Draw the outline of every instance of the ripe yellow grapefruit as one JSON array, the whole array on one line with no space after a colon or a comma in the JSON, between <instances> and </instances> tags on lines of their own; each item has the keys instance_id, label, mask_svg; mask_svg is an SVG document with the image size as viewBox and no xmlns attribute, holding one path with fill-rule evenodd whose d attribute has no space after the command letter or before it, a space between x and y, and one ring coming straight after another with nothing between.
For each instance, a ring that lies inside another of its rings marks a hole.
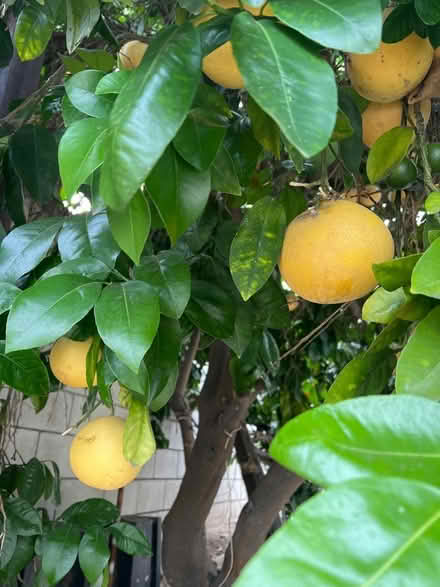
<instances>
[{"instance_id":1,"label":"ripe yellow grapefruit","mask_svg":"<svg viewBox=\"0 0 440 587\"><path fill-rule=\"evenodd\" d=\"M379 187L375 185L366 185L358 190L356 188L352 188L345 194L345 198L359 203L362 205L370 208L379 203L382 197L382 194Z\"/></svg>"},{"instance_id":2,"label":"ripe yellow grapefruit","mask_svg":"<svg viewBox=\"0 0 440 587\"><path fill-rule=\"evenodd\" d=\"M370 102L362 114L362 122L363 140L364 144L370 147L375 143L378 138L388 131L395 127L400 126L402 117L402 113L403 107L402 102L399 100L388 103L380 103Z\"/></svg>"},{"instance_id":3,"label":"ripe yellow grapefruit","mask_svg":"<svg viewBox=\"0 0 440 587\"><path fill-rule=\"evenodd\" d=\"M112 490L121 488L133 481L141 470L141 466L134 466L126 460L123 454L123 442L124 420L115 416L106 416L91 421L80 430L73 439L70 450L70 465L73 473L84 484L100 490Z\"/></svg>"},{"instance_id":4,"label":"ripe yellow grapefruit","mask_svg":"<svg viewBox=\"0 0 440 587\"><path fill-rule=\"evenodd\" d=\"M82 388L87 387L86 370L86 357L93 340L91 337L83 341L75 341L66 337L62 337L52 347L49 357L50 366L53 373L60 382L68 386ZM97 379L95 374L94 385L97 385Z\"/></svg>"},{"instance_id":5,"label":"ripe yellow grapefruit","mask_svg":"<svg viewBox=\"0 0 440 587\"><path fill-rule=\"evenodd\" d=\"M133 40L129 41L122 46L118 54L119 60L119 64L121 69L129 70L134 69L138 67L149 45L137 40Z\"/></svg>"},{"instance_id":6,"label":"ripe yellow grapefruit","mask_svg":"<svg viewBox=\"0 0 440 587\"><path fill-rule=\"evenodd\" d=\"M349 54L347 60L348 72L352 85L360 95L374 102L387 103L395 101L405 96L418 86L426 75L432 63L434 51L428 38L424 39L419 37L415 32L399 42L390 44L382 42L377 50L368 54Z\"/></svg>"},{"instance_id":7,"label":"ripe yellow grapefruit","mask_svg":"<svg viewBox=\"0 0 440 587\"><path fill-rule=\"evenodd\" d=\"M203 71L212 81L229 89L242 89L244 86L244 81L238 67L234 57L231 43L228 41L213 51L203 59ZM217 14L213 8L208 6L194 23L196 26L217 16ZM238 0L217 0L216 3L224 9L238 8L239 4ZM245 4L245 9L254 15L260 15L261 8L254 8ZM267 5L264 10L264 16L273 16L273 10Z\"/></svg>"},{"instance_id":8,"label":"ripe yellow grapefruit","mask_svg":"<svg viewBox=\"0 0 440 587\"><path fill-rule=\"evenodd\" d=\"M394 244L390 231L379 217L371 211L357 203L345 200L323 202L317 211L308 211L295 218L288 227L284 239L279 266L282 277L292 289L296 293L308 301L324 304L331 304L349 301L362 297L371 291L377 283L371 267L375 263L379 263L392 259L394 252Z\"/></svg>"}]
</instances>

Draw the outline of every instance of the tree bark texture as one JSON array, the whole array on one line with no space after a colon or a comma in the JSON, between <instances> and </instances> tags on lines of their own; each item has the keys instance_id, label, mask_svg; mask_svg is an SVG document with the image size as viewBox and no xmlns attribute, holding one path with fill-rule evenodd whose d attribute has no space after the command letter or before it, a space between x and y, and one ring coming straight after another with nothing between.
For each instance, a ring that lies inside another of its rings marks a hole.
<instances>
[{"instance_id":1,"label":"tree bark texture","mask_svg":"<svg viewBox=\"0 0 440 587\"><path fill-rule=\"evenodd\" d=\"M199 403L199 429L177 497L170 511L164 520L163 531L163 568L169 587L207 587L209 562L207 551L205 532L205 523L214 501L233 449L235 435L246 418L253 396L236 396L228 366L230 352L226 345L220 341L216 341L211 347L209 359L209 370L201 392Z\"/></svg>"},{"instance_id":2,"label":"tree bark texture","mask_svg":"<svg viewBox=\"0 0 440 587\"><path fill-rule=\"evenodd\" d=\"M222 570L213 583L213 587L231 587L244 566L264 542L274 520L296 490L303 482L302 478L282 467L275 461L270 467L268 472L258 485L240 514L232 540L226 552Z\"/></svg>"}]
</instances>

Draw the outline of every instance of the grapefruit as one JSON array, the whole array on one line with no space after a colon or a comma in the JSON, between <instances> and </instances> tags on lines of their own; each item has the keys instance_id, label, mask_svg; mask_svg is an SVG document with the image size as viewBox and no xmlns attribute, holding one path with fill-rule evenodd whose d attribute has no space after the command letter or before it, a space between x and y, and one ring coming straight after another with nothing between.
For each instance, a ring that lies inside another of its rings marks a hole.
<instances>
[{"instance_id":1,"label":"grapefruit","mask_svg":"<svg viewBox=\"0 0 440 587\"><path fill-rule=\"evenodd\" d=\"M359 203L364 206L368 207L372 207L380 202L382 194L378 186L374 185L366 185L359 189L352 188L345 194L345 198Z\"/></svg>"},{"instance_id":2,"label":"grapefruit","mask_svg":"<svg viewBox=\"0 0 440 587\"><path fill-rule=\"evenodd\" d=\"M129 41L122 46L118 54L119 65L121 69L129 70L134 69L138 67L148 47L148 44L137 40Z\"/></svg>"},{"instance_id":3,"label":"grapefruit","mask_svg":"<svg viewBox=\"0 0 440 587\"><path fill-rule=\"evenodd\" d=\"M87 387L86 368L86 360L89 349L93 341L92 337L82 341L75 341L66 337L62 337L52 347L49 357L49 361L52 372L59 381L65 385L72 387L82 388ZM97 378L95 373L95 378L93 384L97 385Z\"/></svg>"}]
</instances>

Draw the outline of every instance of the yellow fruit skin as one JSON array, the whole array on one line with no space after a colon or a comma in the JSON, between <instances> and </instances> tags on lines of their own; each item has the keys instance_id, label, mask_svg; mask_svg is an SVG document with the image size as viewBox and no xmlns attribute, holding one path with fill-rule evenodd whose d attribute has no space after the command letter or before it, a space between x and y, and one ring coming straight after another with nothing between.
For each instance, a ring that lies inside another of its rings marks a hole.
<instances>
[{"instance_id":1,"label":"yellow fruit skin","mask_svg":"<svg viewBox=\"0 0 440 587\"><path fill-rule=\"evenodd\" d=\"M203 71L214 82L228 89L242 89L244 86L244 81L234 57L231 43L229 41L220 46L203 59ZM216 13L213 9L208 7L204 12L195 22L196 26L215 17ZM239 4L238 0L217 0L217 4L225 9L238 8ZM245 5L247 11L255 15L260 15L261 8L255 8ZM273 16L273 11L268 5L264 10L264 16Z\"/></svg>"},{"instance_id":2,"label":"yellow fruit skin","mask_svg":"<svg viewBox=\"0 0 440 587\"><path fill-rule=\"evenodd\" d=\"M390 260L394 253L394 243L390 232L381 219L371 211L359 204L345 200L324 202L316 213L305 212L293 220L288 227L284 239L279 266L282 277L295 293L309 301L324 304L340 303L360 298L372 290L377 283L372 270L372 264Z\"/></svg>"},{"instance_id":3,"label":"yellow fruit skin","mask_svg":"<svg viewBox=\"0 0 440 587\"><path fill-rule=\"evenodd\" d=\"M58 380L65 385L72 387L82 388L87 387L86 370L86 357L93 340L91 337L84 341L75 341L63 336L52 347L49 357L50 366L53 373ZM97 379L95 374L94 386L97 384Z\"/></svg>"},{"instance_id":4,"label":"yellow fruit skin","mask_svg":"<svg viewBox=\"0 0 440 587\"><path fill-rule=\"evenodd\" d=\"M112 490L121 488L133 481L141 470L142 466L134 466L123 457L123 442L124 420L113 415L92 420L78 432L72 442L70 450L70 465L73 473L84 484L100 490Z\"/></svg>"},{"instance_id":5,"label":"yellow fruit skin","mask_svg":"<svg viewBox=\"0 0 440 587\"><path fill-rule=\"evenodd\" d=\"M134 69L138 67L149 45L138 40L134 40L126 43L122 46L118 54L119 58L119 64L121 69L129 70Z\"/></svg>"},{"instance_id":6,"label":"yellow fruit skin","mask_svg":"<svg viewBox=\"0 0 440 587\"><path fill-rule=\"evenodd\" d=\"M402 117L402 113L403 107L402 102L399 100L387 104L370 102L362 114L362 120L363 140L364 144L370 147L375 143L378 138L388 131L395 127L400 126Z\"/></svg>"},{"instance_id":7,"label":"yellow fruit skin","mask_svg":"<svg viewBox=\"0 0 440 587\"><path fill-rule=\"evenodd\" d=\"M348 72L352 85L360 95L374 102L387 103L395 101L405 96L418 86L426 75L432 63L434 51L428 39L424 39L413 33L399 42L391 44L382 43L377 50L369 54L349 54L347 60Z\"/></svg>"},{"instance_id":8,"label":"yellow fruit skin","mask_svg":"<svg viewBox=\"0 0 440 587\"><path fill-rule=\"evenodd\" d=\"M345 198L359 203L364 206L369 207L373 207L374 205L379 203L382 197L382 194L379 187L375 185L364 185L360 192L355 188L350 189L345 195Z\"/></svg>"}]
</instances>

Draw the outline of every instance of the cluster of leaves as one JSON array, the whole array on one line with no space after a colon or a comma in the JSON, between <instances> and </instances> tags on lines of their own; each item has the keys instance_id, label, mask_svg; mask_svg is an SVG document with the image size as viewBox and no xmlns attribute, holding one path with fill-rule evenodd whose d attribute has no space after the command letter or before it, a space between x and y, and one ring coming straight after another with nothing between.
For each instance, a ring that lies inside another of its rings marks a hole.
<instances>
[{"instance_id":1,"label":"cluster of leaves","mask_svg":"<svg viewBox=\"0 0 440 587\"><path fill-rule=\"evenodd\" d=\"M437 3L427 0L398 0L396 8L387 18L384 23L382 37L384 42L389 43L399 42L410 34L414 32L422 38L428 37L433 47L436 48L440 45L440 8Z\"/></svg>"},{"instance_id":2,"label":"cluster of leaves","mask_svg":"<svg viewBox=\"0 0 440 587\"><path fill-rule=\"evenodd\" d=\"M1 528L0 578L2 585L15 586L17 577L35 556L39 562L36 584L49 586L56 585L71 569L78 557L80 567L90 584L94 585L108 573L107 565L110 559L110 536L117 548L131 555L149 556L152 552L145 537L135 526L119 520L120 516L119 509L106 500L94 498L75 503L64 511L56 520L50 521L46 509L35 505L41 498L48 499L53 494L56 504L60 504L59 472L56 464L52 462L53 474L47 465L34 458L24 465L10 465L4 468L0 476L1 510L2 515Z\"/></svg>"}]
</instances>

